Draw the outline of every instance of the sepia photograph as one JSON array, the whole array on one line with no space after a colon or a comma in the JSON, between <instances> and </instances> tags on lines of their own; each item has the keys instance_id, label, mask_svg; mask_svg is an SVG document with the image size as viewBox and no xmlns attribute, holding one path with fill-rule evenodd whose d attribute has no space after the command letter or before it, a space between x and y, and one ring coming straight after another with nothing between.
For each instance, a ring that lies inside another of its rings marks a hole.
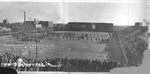
<instances>
[{"instance_id":1,"label":"sepia photograph","mask_svg":"<svg viewBox=\"0 0 150 74\"><path fill-rule=\"evenodd\" d=\"M144 52L148 51L148 40L149 31L148 33L149 19L147 13L150 7L150 3L142 0L120 1L116 0L112 1L108 0L101 0L97 2L89 0L82 1L78 1L62 0L64 1L49 2L35 1L31 2L7 1L8 2L1 1L0 4L0 68L6 68L15 70L19 74L52 74L67 73L65 74L73 73L77 74L79 73L83 74L88 73L111 74L110 71L114 69L121 68L133 67L135 68L140 67L143 63L143 59L145 56ZM1 74L2 69L0 69ZM123 72L119 74L124 74Z\"/></svg>"}]
</instances>

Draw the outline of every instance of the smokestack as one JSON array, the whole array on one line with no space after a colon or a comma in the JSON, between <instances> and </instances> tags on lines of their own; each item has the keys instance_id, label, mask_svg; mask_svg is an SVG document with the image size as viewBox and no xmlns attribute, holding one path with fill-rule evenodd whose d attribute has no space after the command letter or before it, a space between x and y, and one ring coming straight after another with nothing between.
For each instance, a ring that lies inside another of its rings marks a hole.
<instances>
[{"instance_id":1,"label":"smokestack","mask_svg":"<svg viewBox=\"0 0 150 74\"><path fill-rule=\"evenodd\" d=\"M34 25L38 24L36 22L36 18L34 18Z\"/></svg>"},{"instance_id":2,"label":"smokestack","mask_svg":"<svg viewBox=\"0 0 150 74\"><path fill-rule=\"evenodd\" d=\"M26 12L24 10L24 24L26 20Z\"/></svg>"},{"instance_id":3,"label":"smokestack","mask_svg":"<svg viewBox=\"0 0 150 74\"><path fill-rule=\"evenodd\" d=\"M36 28L37 24L37 20L38 19L34 18L34 25Z\"/></svg>"}]
</instances>

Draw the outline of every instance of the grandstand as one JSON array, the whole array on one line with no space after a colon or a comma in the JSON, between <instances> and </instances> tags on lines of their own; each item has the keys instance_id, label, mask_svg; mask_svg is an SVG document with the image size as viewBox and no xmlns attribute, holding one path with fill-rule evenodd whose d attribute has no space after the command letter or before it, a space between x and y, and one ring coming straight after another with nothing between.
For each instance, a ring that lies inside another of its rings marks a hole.
<instances>
[{"instance_id":1,"label":"grandstand","mask_svg":"<svg viewBox=\"0 0 150 74\"><path fill-rule=\"evenodd\" d=\"M148 30L147 26L130 26L122 30L117 32L117 35L119 39L122 38L126 37L130 37L135 36L147 31Z\"/></svg>"}]
</instances>

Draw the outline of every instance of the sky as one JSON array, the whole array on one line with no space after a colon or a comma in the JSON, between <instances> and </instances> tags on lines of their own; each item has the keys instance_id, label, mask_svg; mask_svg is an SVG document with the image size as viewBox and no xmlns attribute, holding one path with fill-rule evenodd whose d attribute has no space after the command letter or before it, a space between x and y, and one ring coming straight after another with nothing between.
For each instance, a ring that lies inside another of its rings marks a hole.
<instances>
[{"instance_id":1,"label":"sky","mask_svg":"<svg viewBox=\"0 0 150 74\"><path fill-rule=\"evenodd\" d=\"M84 3L68 3L64 4L66 5L65 9L70 11L66 11L64 16L68 18L65 19L65 21L74 21L74 22L78 21L83 22L81 21L89 22L87 21L96 22L105 22L114 23L114 25L134 25L135 22L142 22L146 15L145 14L144 5L140 3L86 3L82 2Z\"/></svg>"},{"instance_id":2,"label":"sky","mask_svg":"<svg viewBox=\"0 0 150 74\"><path fill-rule=\"evenodd\" d=\"M9 22L19 22L24 20L24 11L26 11L26 18L27 16L26 20L34 20L32 19L36 18L40 20L57 21L62 20L62 16L61 14L63 13L62 10L63 9L61 5L63 4L59 2L47 2L49 3L45 2L0 2L0 21L2 21L4 19L8 19Z\"/></svg>"},{"instance_id":3,"label":"sky","mask_svg":"<svg viewBox=\"0 0 150 74\"><path fill-rule=\"evenodd\" d=\"M145 6L146 5L141 2L101 2L61 2L38 2L34 1L36 2L0 2L0 21L1 23L3 19L8 19L9 22L22 22L23 20L23 12L26 11L27 19L25 20L33 20L33 18L38 18L36 19L42 20L58 22L62 22L66 23L71 22L99 22L114 23L114 25L134 25L135 22L141 22L144 20L142 19L147 19L146 17ZM68 0L64 0L66 1ZM84 0L80 0L82 1Z\"/></svg>"}]
</instances>

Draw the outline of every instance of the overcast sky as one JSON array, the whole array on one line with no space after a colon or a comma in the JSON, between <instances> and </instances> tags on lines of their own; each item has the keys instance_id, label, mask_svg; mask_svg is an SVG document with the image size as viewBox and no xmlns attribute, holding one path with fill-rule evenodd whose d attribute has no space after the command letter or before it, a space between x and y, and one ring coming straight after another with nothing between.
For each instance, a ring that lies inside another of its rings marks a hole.
<instances>
[{"instance_id":1,"label":"overcast sky","mask_svg":"<svg viewBox=\"0 0 150 74\"><path fill-rule=\"evenodd\" d=\"M99 3L91 2L93 3L85 2L80 2L76 3L68 2L63 4L62 2L21 2L23 3L17 2L0 2L0 20L2 23L2 20L7 18L9 22L22 22L23 20L23 11L26 11L27 15L27 20L33 20L33 18L36 18L40 20L45 20L59 22L66 22L64 23L71 22L99 22L114 23L114 25L134 25L135 22L142 22L144 18L145 20L146 18L145 8L145 4L141 3L107 3L97 2Z\"/></svg>"},{"instance_id":2,"label":"overcast sky","mask_svg":"<svg viewBox=\"0 0 150 74\"><path fill-rule=\"evenodd\" d=\"M53 3L54 2L47 2L49 3L45 2L1 2L0 5L0 21L2 21L2 20L7 18L9 21L10 22L18 22L23 21L23 16L24 18L23 12L26 11L27 19L28 20L33 20L33 18L38 18L40 20L57 21L62 20L62 12L63 14L62 10L63 8L62 3L57 2Z\"/></svg>"},{"instance_id":3,"label":"overcast sky","mask_svg":"<svg viewBox=\"0 0 150 74\"><path fill-rule=\"evenodd\" d=\"M96 22L107 22L114 23L116 25L132 25L136 22L142 22L143 19L145 19L145 8L143 4L139 3L128 3L130 4L126 3L68 3L64 4L66 5L65 9L70 11L66 11L64 16L66 17L65 21L82 21L80 22L84 21L89 22L87 21Z\"/></svg>"}]
</instances>

